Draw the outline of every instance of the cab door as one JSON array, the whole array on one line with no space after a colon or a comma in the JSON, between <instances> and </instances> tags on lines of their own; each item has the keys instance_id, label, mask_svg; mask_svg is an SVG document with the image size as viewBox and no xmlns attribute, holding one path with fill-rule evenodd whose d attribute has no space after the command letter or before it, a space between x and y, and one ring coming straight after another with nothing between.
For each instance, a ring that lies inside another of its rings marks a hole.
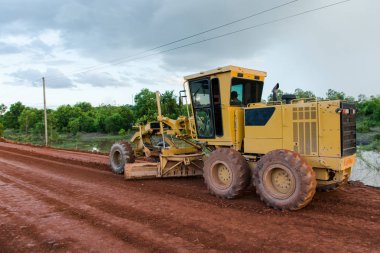
<instances>
[{"instance_id":1,"label":"cab door","mask_svg":"<svg viewBox=\"0 0 380 253\"><path fill-rule=\"evenodd\" d=\"M206 79L201 79L190 81L189 85L190 87L191 98L193 107L195 121L197 133L198 138L203 139L210 139L215 138L214 116L213 113L213 106L211 98L211 87L209 78L204 78Z\"/></svg>"}]
</instances>

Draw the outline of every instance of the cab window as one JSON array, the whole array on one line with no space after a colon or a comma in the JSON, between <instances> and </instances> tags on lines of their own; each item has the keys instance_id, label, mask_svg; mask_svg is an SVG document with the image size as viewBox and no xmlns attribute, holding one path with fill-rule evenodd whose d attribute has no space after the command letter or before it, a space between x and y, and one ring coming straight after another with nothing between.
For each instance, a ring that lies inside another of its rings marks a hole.
<instances>
[{"instance_id":1,"label":"cab window","mask_svg":"<svg viewBox=\"0 0 380 253\"><path fill-rule=\"evenodd\" d=\"M263 86L263 82L253 80L237 78L232 78L231 84L230 105L233 106L245 106L250 103L256 103L261 101L262 92Z\"/></svg>"}]
</instances>

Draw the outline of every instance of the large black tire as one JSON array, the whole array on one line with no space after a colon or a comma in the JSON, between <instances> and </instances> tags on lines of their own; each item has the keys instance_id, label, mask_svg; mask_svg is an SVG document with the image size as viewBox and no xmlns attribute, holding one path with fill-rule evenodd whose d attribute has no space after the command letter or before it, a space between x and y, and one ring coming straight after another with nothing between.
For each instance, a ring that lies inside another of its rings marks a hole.
<instances>
[{"instance_id":1,"label":"large black tire","mask_svg":"<svg viewBox=\"0 0 380 253\"><path fill-rule=\"evenodd\" d=\"M276 209L287 210L297 210L306 206L312 199L316 191L316 185L317 185L315 172L299 154L295 152L287 150L275 150L268 153L259 160L256 167L253 171L253 182L256 188L256 192L267 205Z\"/></svg>"},{"instance_id":2,"label":"large black tire","mask_svg":"<svg viewBox=\"0 0 380 253\"><path fill-rule=\"evenodd\" d=\"M205 162L204 167L203 176L206 184L211 194L221 198L231 199L241 195L248 186L250 182L250 171L248 163L240 153L230 148L220 148L212 152Z\"/></svg>"},{"instance_id":3,"label":"large black tire","mask_svg":"<svg viewBox=\"0 0 380 253\"><path fill-rule=\"evenodd\" d=\"M122 174L124 171L124 167L125 163L133 163L135 160L135 158L133 150L130 144L124 141L120 141L118 142L113 144L111 148L110 155L109 153L110 166L113 172L117 174Z\"/></svg>"}]
</instances>

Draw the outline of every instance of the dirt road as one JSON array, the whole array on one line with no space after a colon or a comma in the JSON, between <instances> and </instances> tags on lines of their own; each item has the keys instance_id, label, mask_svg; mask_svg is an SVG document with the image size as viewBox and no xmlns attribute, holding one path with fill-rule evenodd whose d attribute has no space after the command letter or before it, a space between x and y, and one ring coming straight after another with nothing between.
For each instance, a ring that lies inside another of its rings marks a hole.
<instances>
[{"instance_id":1,"label":"dirt road","mask_svg":"<svg viewBox=\"0 0 380 253\"><path fill-rule=\"evenodd\" d=\"M5 143L0 143L0 252L282 252L380 252L380 189L365 187L358 184L351 184L331 193L317 193L312 203L306 208L296 212L280 212L266 207L253 192L248 192L241 198L234 200L220 200L208 194L201 178L130 181L125 181L122 176L116 175L107 170L107 156L44 149Z\"/></svg>"}]
</instances>

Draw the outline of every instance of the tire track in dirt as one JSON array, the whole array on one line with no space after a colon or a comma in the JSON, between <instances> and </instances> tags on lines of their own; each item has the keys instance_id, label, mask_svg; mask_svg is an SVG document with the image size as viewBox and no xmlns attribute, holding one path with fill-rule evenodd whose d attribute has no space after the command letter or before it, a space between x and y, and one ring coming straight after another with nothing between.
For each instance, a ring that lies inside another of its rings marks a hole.
<instances>
[{"instance_id":1,"label":"tire track in dirt","mask_svg":"<svg viewBox=\"0 0 380 253\"><path fill-rule=\"evenodd\" d=\"M31 146L23 145L12 144L8 143L0 142L0 150L17 153L22 153L26 155L48 159L62 162L67 163L85 166L100 169L107 170L109 165L108 164L108 157L104 155L96 154L84 153L71 151L51 149L42 147L40 148Z\"/></svg>"},{"instance_id":2,"label":"tire track in dirt","mask_svg":"<svg viewBox=\"0 0 380 253\"><path fill-rule=\"evenodd\" d=\"M103 203L104 205L104 202ZM129 212L129 211L128 210L128 212Z\"/></svg>"},{"instance_id":3,"label":"tire track in dirt","mask_svg":"<svg viewBox=\"0 0 380 253\"><path fill-rule=\"evenodd\" d=\"M207 195L201 180L197 179L185 180L178 179L160 180L150 180L126 182L121 178L104 171L96 170L80 166L73 166L30 156L20 156L17 152L13 154L0 152L0 157L6 157L7 162L17 161L21 167L20 171L8 171L14 176L21 177L27 182L52 191L51 186L59 183L60 179L66 177L57 194L65 196L65 188L74 189L69 194L75 194L79 201L83 201L89 206L123 219L136 219L141 223L145 221L156 230L166 226L165 231L169 234L181 237L192 237L197 235L193 230L202 230L200 233L203 244L212 248L217 248L211 241L218 241L218 249L241 251L264 250L313 250L340 251L344 250L355 251L364 251L378 248L380 244L376 237L379 231L379 215L375 212L379 207L378 191L364 187L347 187L347 192L343 191L331 193L324 195L317 195L316 200L308 207L298 212L280 212L264 207L255 195L247 195L240 199L229 201L219 200ZM163 210L155 210L152 206L183 214L167 217L156 215ZM25 158L30 159L31 169L25 166ZM366 190L371 195L372 201L366 201ZM122 196L118 198L115 192L119 192L123 195L130 194L129 198ZM147 199L151 203L141 203L140 199ZM221 235L219 241L211 235ZM351 203L359 204L359 209ZM361 227L366 223L367 229ZM178 224L177 228L171 224ZM36 175L30 176L33 171ZM364 205L368 207L361 210ZM207 233L211 234L206 238Z\"/></svg>"},{"instance_id":4,"label":"tire track in dirt","mask_svg":"<svg viewBox=\"0 0 380 253\"><path fill-rule=\"evenodd\" d=\"M200 180L196 179L163 179L163 180L152 180L130 181L127 182L119 180L118 182L113 181L113 184L117 183L117 186L132 185L132 189L137 186L139 190L142 190L141 185L143 185L144 192L157 193L158 195L167 194L188 199L214 204L220 207L224 207L235 208L241 210L256 211L259 213L278 213L278 212L268 208L264 208L262 203L254 193L249 192L241 198L233 201L229 200L223 200L209 197L205 188ZM354 197L342 199L336 193L340 191L344 191L344 188L336 192L324 193L317 193L316 198L322 205L315 208L314 209L323 207L327 211L334 211L334 214L339 215L343 215L347 212L346 208L350 207L357 209L358 206L363 210L367 209L367 216L362 216L361 213L356 212L352 212L351 215L356 218L360 218L364 219L368 216L372 216L378 213L376 209L368 210L368 203L363 203L360 199ZM8 155L11 154L15 155L14 160L24 161L26 159L33 159L42 162L55 163L47 159L42 159L31 156L19 155L21 154L7 152ZM93 173L101 174L97 182L102 183L105 179L106 176L110 178L115 179L114 175L105 171L97 172ZM65 169L71 169L73 170L75 175L79 177L83 177L82 173L78 174L77 170L87 169L89 172L93 170L82 167L78 167L70 165L70 168L65 164ZM379 197L371 200L380 203ZM313 202L308 209L311 209L315 206ZM164 190L157 191L158 186ZM57 162L57 166L63 163ZM153 181L155 181L154 184L149 184ZM106 187L110 186L107 182ZM25 158L16 158L22 156ZM118 176L120 180L122 176ZM339 208L343 206L345 206L345 208Z\"/></svg>"},{"instance_id":5,"label":"tire track in dirt","mask_svg":"<svg viewBox=\"0 0 380 253\"><path fill-rule=\"evenodd\" d=\"M24 185L19 183L22 180L13 180L1 173L0 178L4 181L8 181L8 185L6 189L1 192L2 206L1 213L11 219L11 225L18 224L20 228L26 229L28 236L33 238L36 242L27 244L21 243L25 250L29 252L34 249L38 252L46 252L52 248L56 249L64 246L75 252L84 252L89 250L96 252L107 252L110 248L114 252L119 252L125 250L136 253L137 249L126 244L121 240L117 240L102 231L86 226L81 219L72 219L64 215L66 210L60 208L56 205L52 206L50 202L41 201L44 197L37 194ZM51 246L50 249L46 246Z\"/></svg>"},{"instance_id":6,"label":"tire track in dirt","mask_svg":"<svg viewBox=\"0 0 380 253\"><path fill-rule=\"evenodd\" d=\"M128 219L118 219L117 216L112 216L82 202L81 200L77 201L71 198L70 199L61 194L52 193L48 190L37 187L32 184L25 181L6 174L1 174L0 178L7 179L15 184L19 188L33 195L33 196L49 205L53 206L57 212L62 212L70 217L87 223L96 228L107 232L118 238L139 248L139 249L157 252L173 252L175 250L169 246L165 246L165 242L175 246L178 248L182 248L182 252L189 252L193 250L200 252L201 248L195 245L191 245L187 242L183 242L177 238L173 238L164 234L159 234L143 224L131 221Z\"/></svg>"},{"instance_id":7,"label":"tire track in dirt","mask_svg":"<svg viewBox=\"0 0 380 253\"><path fill-rule=\"evenodd\" d=\"M209 244L208 248L215 248L219 250L226 250L231 251L235 249L226 245L219 246L225 237L224 235L216 232L211 233L207 230L203 230L195 224L184 224L179 221L175 221L167 220L169 216L156 215L125 206L126 205L121 206L104 200L100 203L95 203L99 209L109 213L111 209L113 215L124 219L132 219L138 222L145 222L153 225L153 227L161 233L169 233L176 237L180 236L187 240L190 238L196 237L196 242L201 245L206 237ZM69 195L78 194L77 192L67 190L60 192L59 196L55 196L54 199L58 198L63 199L65 194ZM21 171L16 174L17 178L21 178L26 181L26 180L30 181L31 178L23 176L30 173L24 173ZM34 180L30 184L42 186L44 182L43 178L39 181ZM24 184L19 179L12 178L13 181L17 181L18 184ZM78 197L83 206L83 201L87 201ZM89 193L87 192L79 195L85 196ZM80 210L75 210L75 213L80 213ZM51 190L58 191L50 186ZM71 199L72 205L76 204ZM247 248L246 251L252 250L251 248ZM86 213L85 216L89 216L89 213ZM180 245L177 241L176 246ZM22 171L22 167L15 167L21 169ZM5 176L9 179L11 176ZM114 214L116 210L117 215ZM64 189L61 186L60 189Z\"/></svg>"}]
</instances>

